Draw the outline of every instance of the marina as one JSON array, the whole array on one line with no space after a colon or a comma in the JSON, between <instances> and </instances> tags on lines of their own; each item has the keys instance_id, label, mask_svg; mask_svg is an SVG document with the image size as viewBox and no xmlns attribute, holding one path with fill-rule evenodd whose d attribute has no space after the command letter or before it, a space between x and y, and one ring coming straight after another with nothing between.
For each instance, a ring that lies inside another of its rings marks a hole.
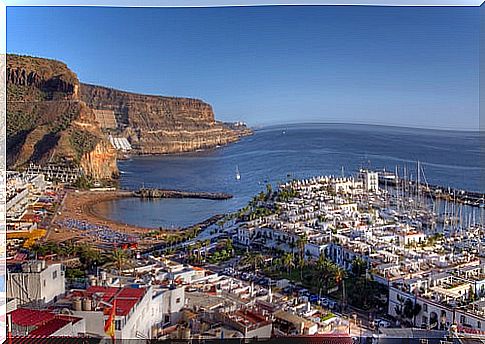
<instances>
[{"instance_id":1,"label":"marina","mask_svg":"<svg viewBox=\"0 0 485 344\"><path fill-rule=\"evenodd\" d=\"M485 205L485 193L481 193L476 191L472 191L450 187L430 184L426 182L422 182L404 177L400 177L398 173L389 172L384 170L379 171L379 184L384 187L391 186L408 193L413 191L416 195L420 193L431 198L445 200L450 202L459 203L475 207L483 208Z\"/></svg>"}]
</instances>

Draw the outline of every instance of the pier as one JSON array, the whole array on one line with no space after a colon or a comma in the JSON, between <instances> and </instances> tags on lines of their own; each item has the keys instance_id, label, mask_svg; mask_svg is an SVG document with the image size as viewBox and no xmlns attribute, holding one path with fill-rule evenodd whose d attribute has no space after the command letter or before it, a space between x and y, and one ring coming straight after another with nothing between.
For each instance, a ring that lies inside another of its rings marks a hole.
<instances>
[{"instance_id":1,"label":"pier","mask_svg":"<svg viewBox=\"0 0 485 344\"><path fill-rule=\"evenodd\" d=\"M144 188L143 188L133 193L135 197L145 198L149 199L160 198L195 198L199 199L220 200L224 200L230 199L234 196L226 193L214 192L195 192L174 190Z\"/></svg>"}]
</instances>

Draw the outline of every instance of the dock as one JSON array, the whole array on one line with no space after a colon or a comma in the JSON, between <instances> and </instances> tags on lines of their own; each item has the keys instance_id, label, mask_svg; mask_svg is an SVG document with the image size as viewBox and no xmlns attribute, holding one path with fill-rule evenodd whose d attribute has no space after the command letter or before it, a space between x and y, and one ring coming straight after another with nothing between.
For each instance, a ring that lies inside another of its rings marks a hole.
<instances>
[{"instance_id":1,"label":"dock","mask_svg":"<svg viewBox=\"0 0 485 344\"><path fill-rule=\"evenodd\" d=\"M135 197L150 199L159 198L194 198L198 199L221 200L225 200L230 199L234 196L226 193L216 192L196 192L173 190L161 189L147 188L143 188L138 190L133 193Z\"/></svg>"}]
</instances>

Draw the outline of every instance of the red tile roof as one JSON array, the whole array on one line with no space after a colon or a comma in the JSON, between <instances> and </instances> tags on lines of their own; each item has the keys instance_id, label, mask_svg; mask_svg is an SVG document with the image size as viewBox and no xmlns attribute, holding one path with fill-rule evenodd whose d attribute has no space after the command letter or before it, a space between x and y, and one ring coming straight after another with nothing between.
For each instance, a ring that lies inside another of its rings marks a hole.
<instances>
[{"instance_id":1,"label":"red tile roof","mask_svg":"<svg viewBox=\"0 0 485 344\"><path fill-rule=\"evenodd\" d=\"M14 344L86 344L87 342L85 337L64 337L58 336L54 337L40 336L32 336L16 336L12 337L11 343Z\"/></svg>"},{"instance_id":2,"label":"red tile roof","mask_svg":"<svg viewBox=\"0 0 485 344\"><path fill-rule=\"evenodd\" d=\"M75 323L82 320L83 318L66 315L56 314L48 310L36 310L19 308L10 313L12 316L12 321L15 325L29 327L35 327L35 329L29 332L28 337L36 337L34 338L49 336L70 323Z\"/></svg>"},{"instance_id":3,"label":"red tile roof","mask_svg":"<svg viewBox=\"0 0 485 344\"><path fill-rule=\"evenodd\" d=\"M104 302L112 304L115 298L116 300L116 315L121 316L127 316L131 310L144 296L146 292L146 288L137 288L125 287L121 289L116 287L91 286L85 291L76 291L72 293L72 296L85 297L91 297L95 294L102 294L101 298ZM105 315L109 310L109 306L104 306Z\"/></svg>"},{"instance_id":4,"label":"red tile roof","mask_svg":"<svg viewBox=\"0 0 485 344\"><path fill-rule=\"evenodd\" d=\"M138 301L138 299L118 299L117 297L116 302L116 315L120 316L124 316L128 315L131 309L135 306Z\"/></svg>"},{"instance_id":5,"label":"red tile roof","mask_svg":"<svg viewBox=\"0 0 485 344\"><path fill-rule=\"evenodd\" d=\"M52 312L44 310L35 310L19 308L15 310L10 313L12 318L12 323L20 326L36 326L47 322L53 319L54 315Z\"/></svg>"},{"instance_id":6,"label":"red tile roof","mask_svg":"<svg viewBox=\"0 0 485 344\"><path fill-rule=\"evenodd\" d=\"M40 326L34 330L29 333L30 336L49 336L53 334L62 328L71 323L69 320L60 318L55 318Z\"/></svg>"},{"instance_id":7,"label":"red tile roof","mask_svg":"<svg viewBox=\"0 0 485 344\"><path fill-rule=\"evenodd\" d=\"M121 292L117 295L117 299L122 298L142 298L145 293L145 289L141 288L125 288L121 290Z\"/></svg>"}]
</instances>

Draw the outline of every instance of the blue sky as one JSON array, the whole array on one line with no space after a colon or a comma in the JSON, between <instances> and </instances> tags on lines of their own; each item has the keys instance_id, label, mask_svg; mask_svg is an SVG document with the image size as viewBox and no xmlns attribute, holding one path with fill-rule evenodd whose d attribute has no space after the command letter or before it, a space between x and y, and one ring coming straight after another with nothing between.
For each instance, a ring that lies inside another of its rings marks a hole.
<instances>
[{"instance_id":1,"label":"blue sky","mask_svg":"<svg viewBox=\"0 0 485 344\"><path fill-rule=\"evenodd\" d=\"M479 9L471 7L385 7L269 6L264 7L192 8L153 8L7 7L7 51L62 60L77 73L81 81L142 93L201 98L213 105L217 118L223 120L244 120L252 126L291 122L345 122L472 130L478 130L478 61Z\"/></svg>"}]
</instances>

